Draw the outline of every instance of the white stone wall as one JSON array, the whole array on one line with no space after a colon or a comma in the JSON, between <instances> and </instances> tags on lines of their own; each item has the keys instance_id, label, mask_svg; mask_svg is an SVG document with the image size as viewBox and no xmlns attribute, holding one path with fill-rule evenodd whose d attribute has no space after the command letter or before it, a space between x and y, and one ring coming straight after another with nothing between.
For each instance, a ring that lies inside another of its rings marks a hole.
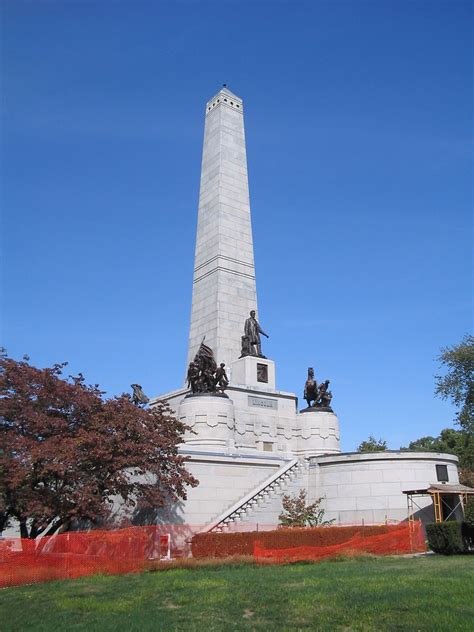
<instances>
[{"instance_id":1,"label":"white stone wall","mask_svg":"<svg viewBox=\"0 0 474 632\"><path fill-rule=\"evenodd\" d=\"M236 387L232 387L228 392L234 402L235 418L235 442L236 448L245 449L251 449L264 451L272 446L271 451L288 455L292 453L293 441L293 430L296 415L295 400L293 394L247 387L240 390Z\"/></svg>"},{"instance_id":2,"label":"white stone wall","mask_svg":"<svg viewBox=\"0 0 474 632\"><path fill-rule=\"evenodd\" d=\"M181 452L193 459L187 463L187 468L200 482L199 486L188 490L188 499L177 508L177 513L179 521L191 526L195 530L208 524L215 518L280 468L285 461L274 458L256 458L203 453L187 449Z\"/></svg>"},{"instance_id":3,"label":"white stone wall","mask_svg":"<svg viewBox=\"0 0 474 632\"><path fill-rule=\"evenodd\" d=\"M360 524L363 519L366 524L379 524L385 521L398 522L407 519L407 499L404 490L419 489L437 483L436 464L444 464L448 466L449 483L458 484L457 457L448 454L404 452L379 452L362 454L345 454L312 458L310 462L309 490L310 500L321 497L325 498L324 504L328 518L336 520L336 524ZM422 510L421 517L433 521L431 497L416 497L416 501Z\"/></svg>"},{"instance_id":4,"label":"white stone wall","mask_svg":"<svg viewBox=\"0 0 474 632\"><path fill-rule=\"evenodd\" d=\"M244 323L251 310L257 308L253 245L250 210L242 100L224 88L206 105L206 112L195 258L195 263L188 361L192 360L204 336L207 344L213 349L217 362L224 362L228 365L239 357Z\"/></svg>"}]
</instances>

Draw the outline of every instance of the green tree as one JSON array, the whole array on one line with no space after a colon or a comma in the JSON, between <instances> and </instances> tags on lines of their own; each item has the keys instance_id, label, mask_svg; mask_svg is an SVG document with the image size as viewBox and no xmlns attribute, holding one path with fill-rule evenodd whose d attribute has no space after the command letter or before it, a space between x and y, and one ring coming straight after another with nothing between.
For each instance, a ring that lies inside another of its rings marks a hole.
<instances>
[{"instance_id":1,"label":"green tree","mask_svg":"<svg viewBox=\"0 0 474 632\"><path fill-rule=\"evenodd\" d=\"M472 496L468 498L465 508L464 513L464 519L467 524L471 527L474 527L474 496L473 498Z\"/></svg>"},{"instance_id":2,"label":"green tree","mask_svg":"<svg viewBox=\"0 0 474 632\"><path fill-rule=\"evenodd\" d=\"M474 470L474 438L473 434L462 430L458 430L450 428L447 428L442 430L438 437L427 436L411 442L408 446L408 450L444 452L454 454L459 457L459 467Z\"/></svg>"},{"instance_id":3,"label":"green tree","mask_svg":"<svg viewBox=\"0 0 474 632\"><path fill-rule=\"evenodd\" d=\"M370 435L368 440L362 442L357 448L357 452L362 453L383 451L387 450L387 444L385 440L381 439L377 440L374 436Z\"/></svg>"},{"instance_id":4,"label":"green tree","mask_svg":"<svg viewBox=\"0 0 474 632\"><path fill-rule=\"evenodd\" d=\"M284 495L282 501L283 512L279 516L280 524L287 527L326 526L333 524L334 520L324 520L325 510L320 507L323 498L319 498L313 503L309 505L306 504L306 489L301 489L298 495L292 498L288 495Z\"/></svg>"},{"instance_id":5,"label":"green tree","mask_svg":"<svg viewBox=\"0 0 474 632\"><path fill-rule=\"evenodd\" d=\"M474 336L466 335L458 345L443 348L438 359L446 370L446 374L435 376L436 383L435 394L443 399L449 399L459 410L456 415L456 421L465 431L474 433Z\"/></svg>"}]
</instances>

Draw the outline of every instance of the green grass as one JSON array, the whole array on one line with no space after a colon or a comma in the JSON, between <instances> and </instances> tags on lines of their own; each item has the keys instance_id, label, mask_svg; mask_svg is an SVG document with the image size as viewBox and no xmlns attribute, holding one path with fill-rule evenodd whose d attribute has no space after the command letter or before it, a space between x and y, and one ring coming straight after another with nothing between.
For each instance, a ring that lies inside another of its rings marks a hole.
<instances>
[{"instance_id":1,"label":"green grass","mask_svg":"<svg viewBox=\"0 0 474 632\"><path fill-rule=\"evenodd\" d=\"M100 576L4 589L0 593L0 630L4 632L69 630L116 631L178 630L208 632L215 630L344 630L454 631L474 629L474 558L470 556L429 556L416 558L370 558L279 566L260 566L245 564L230 566L212 566L119 576Z\"/></svg>"}]
</instances>

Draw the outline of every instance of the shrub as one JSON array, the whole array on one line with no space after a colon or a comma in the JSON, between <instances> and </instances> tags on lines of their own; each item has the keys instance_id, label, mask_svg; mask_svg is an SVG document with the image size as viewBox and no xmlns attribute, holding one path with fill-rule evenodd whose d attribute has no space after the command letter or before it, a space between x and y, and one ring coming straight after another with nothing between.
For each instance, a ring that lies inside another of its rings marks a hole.
<instances>
[{"instance_id":1,"label":"shrub","mask_svg":"<svg viewBox=\"0 0 474 632\"><path fill-rule=\"evenodd\" d=\"M468 522L463 522L461 530L466 552L474 551L474 525L470 525Z\"/></svg>"},{"instance_id":2,"label":"shrub","mask_svg":"<svg viewBox=\"0 0 474 632\"><path fill-rule=\"evenodd\" d=\"M254 549L254 542L258 540L265 548L282 549L299 546L327 546L344 543L357 533L361 533L366 537L384 534L400 528L396 525L392 526L386 525L373 526L326 527L304 528L284 528L271 531L263 531L224 533L206 533L196 534L192 539L192 554L194 558L211 557L225 557L235 555L253 555Z\"/></svg>"},{"instance_id":3,"label":"shrub","mask_svg":"<svg viewBox=\"0 0 474 632\"><path fill-rule=\"evenodd\" d=\"M464 543L461 523L453 521L447 521L449 522L428 524L426 527L426 531L428 542L430 549L437 553L448 555L455 554L464 553L467 548Z\"/></svg>"},{"instance_id":4,"label":"shrub","mask_svg":"<svg viewBox=\"0 0 474 632\"><path fill-rule=\"evenodd\" d=\"M310 505L306 505L306 489L301 489L298 495L292 498L288 495L284 495L282 501L283 512L279 516L280 524L286 527L304 527L329 526L336 520L324 520L325 510L319 506L324 498L320 498Z\"/></svg>"},{"instance_id":5,"label":"shrub","mask_svg":"<svg viewBox=\"0 0 474 632\"><path fill-rule=\"evenodd\" d=\"M465 523L471 527L474 527L474 496L470 496L467 501L464 511L464 519Z\"/></svg>"}]
</instances>

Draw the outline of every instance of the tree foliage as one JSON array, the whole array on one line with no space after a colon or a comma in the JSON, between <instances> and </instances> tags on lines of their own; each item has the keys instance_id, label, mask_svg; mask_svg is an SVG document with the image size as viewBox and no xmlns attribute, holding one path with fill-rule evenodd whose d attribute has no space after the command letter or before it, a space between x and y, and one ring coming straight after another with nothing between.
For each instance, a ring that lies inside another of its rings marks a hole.
<instances>
[{"instance_id":1,"label":"tree foliage","mask_svg":"<svg viewBox=\"0 0 474 632\"><path fill-rule=\"evenodd\" d=\"M448 372L442 376L435 376L436 384L435 393L443 399L449 399L459 410L456 415L456 420L464 430L473 433L474 429L474 336L466 335L459 344L444 348L438 359Z\"/></svg>"},{"instance_id":2,"label":"tree foliage","mask_svg":"<svg viewBox=\"0 0 474 632\"><path fill-rule=\"evenodd\" d=\"M105 400L97 385L87 386L82 375L61 378L65 364L55 364L52 368L39 369L29 364L27 360L17 361L4 355L0 360L0 533L12 517L18 520L22 537L34 538L41 534L51 534L60 528L67 529L73 521L86 520L93 524L100 524L112 518L113 502L119 498L124 507L134 509L163 507L167 503L186 498L186 487L199 484L185 468L185 459L178 454L178 446L187 427L173 417L169 408L163 404L148 410L136 407L127 395Z\"/></svg>"},{"instance_id":3,"label":"tree foliage","mask_svg":"<svg viewBox=\"0 0 474 632\"><path fill-rule=\"evenodd\" d=\"M387 450L387 443L382 439L377 440L374 436L370 435L368 440L362 442L357 448L357 452L362 453L383 451Z\"/></svg>"},{"instance_id":4,"label":"tree foliage","mask_svg":"<svg viewBox=\"0 0 474 632\"><path fill-rule=\"evenodd\" d=\"M474 527L474 497L470 496L467 501L464 510L464 520L470 527Z\"/></svg>"},{"instance_id":5,"label":"tree foliage","mask_svg":"<svg viewBox=\"0 0 474 632\"><path fill-rule=\"evenodd\" d=\"M325 510L320 507L323 498L319 498L313 503L309 505L306 504L306 489L301 489L298 495L293 498L288 495L284 495L282 501L283 512L279 516L280 524L287 527L326 526L332 524L335 520L324 520Z\"/></svg>"},{"instance_id":6,"label":"tree foliage","mask_svg":"<svg viewBox=\"0 0 474 632\"><path fill-rule=\"evenodd\" d=\"M466 431L447 428L442 430L438 437L427 436L411 442L408 446L408 450L444 452L457 455L459 459L459 467L474 470L474 436Z\"/></svg>"}]
</instances>

